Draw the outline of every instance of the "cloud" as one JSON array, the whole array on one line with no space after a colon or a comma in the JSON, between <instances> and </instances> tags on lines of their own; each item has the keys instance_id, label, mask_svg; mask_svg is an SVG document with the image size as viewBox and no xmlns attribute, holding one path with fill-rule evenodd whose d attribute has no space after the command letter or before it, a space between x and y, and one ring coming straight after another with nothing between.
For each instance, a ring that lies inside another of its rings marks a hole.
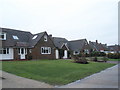
<instances>
[{"instance_id":1,"label":"cloud","mask_svg":"<svg viewBox=\"0 0 120 90\"><path fill-rule=\"evenodd\" d=\"M116 40L118 27L117 25L118 15L117 8L118 0L1 0L0 3L0 8L2 8L2 24L0 24L0 26L11 28L20 29L28 31L28 30L32 32L33 33L38 33L46 30L48 33L52 33L54 37L55 36L64 37L68 39L68 40L77 39L86 38L89 40L93 40L97 39L103 42L111 44L113 43L117 43L117 38Z\"/></svg>"}]
</instances>

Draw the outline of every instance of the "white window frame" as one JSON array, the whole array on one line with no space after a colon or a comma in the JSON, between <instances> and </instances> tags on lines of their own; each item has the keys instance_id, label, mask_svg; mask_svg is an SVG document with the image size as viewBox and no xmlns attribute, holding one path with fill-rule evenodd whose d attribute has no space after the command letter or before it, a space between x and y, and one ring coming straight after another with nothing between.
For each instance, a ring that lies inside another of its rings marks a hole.
<instances>
[{"instance_id":1,"label":"white window frame","mask_svg":"<svg viewBox=\"0 0 120 90\"><path fill-rule=\"evenodd\" d=\"M85 53L89 54L89 50L88 49L84 49L84 53Z\"/></svg>"},{"instance_id":2,"label":"white window frame","mask_svg":"<svg viewBox=\"0 0 120 90\"><path fill-rule=\"evenodd\" d=\"M44 35L44 41L48 42L47 41L47 35Z\"/></svg>"},{"instance_id":3,"label":"white window frame","mask_svg":"<svg viewBox=\"0 0 120 90\"><path fill-rule=\"evenodd\" d=\"M51 47L41 47L41 54L51 54Z\"/></svg>"},{"instance_id":4,"label":"white window frame","mask_svg":"<svg viewBox=\"0 0 120 90\"><path fill-rule=\"evenodd\" d=\"M0 54L9 54L9 48L0 48ZM6 53L2 53L4 52L4 49Z\"/></svg>"},{"instance_id":5,"label":"white window frame","mask_svg":"<svg viewBox=\"0 0 120 90\"><path fill-rule=\"evenodd\" d=\"M22 48L18 48L18 53L19 55L24 54L26 55L27 53L27 48ZM23 49L23 53L22 54L22 49Z\"/></svg>"},{"instance_id":6,"label":"white window frame","mask_svg":"<svg viewBox=\"0 0 120 90\"><path fill-rule=\"evenodd\" d=\"M1 35L0 40L6 40L6 33L1 32L0 35L0 37ZM2 38L2 34L4 37L5 38Z\"/></svg>"}]
</instances>

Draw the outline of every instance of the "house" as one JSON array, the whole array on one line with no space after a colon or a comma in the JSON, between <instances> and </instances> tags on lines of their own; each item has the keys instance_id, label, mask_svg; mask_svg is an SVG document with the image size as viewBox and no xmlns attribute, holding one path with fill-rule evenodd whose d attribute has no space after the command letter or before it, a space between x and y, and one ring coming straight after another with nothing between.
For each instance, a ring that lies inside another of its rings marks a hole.
<instances>
[{"instance_id":1,"label":"house","mask_svg":"<svg viewBox=\"0 0 120 90\"><path fill-rule=\"evenodd\" d=\"M56 47L56 55L57 59L62 59L60 58L66 59L70 57L69 54L70 54L69 51L70 50L69 47L69 41L67 39L58 37L52 37L52 39Z\"/></svg>"},{"instance_id":2,"label":"house","mask_svg":"<svg viewBox=\"0 0 120 90\"><path fill-rule=\"evenodd\" d=\"M102 52L107 53L109 52L109 50L107 46L107 44L98 43L98 40L95 41L97 42L93 42L89 41L89 44L92 49L92 51Z\"/></svg>"},{"instance_id":3,"label":"house","mask_svg":"<svg viewBox=\"0 0 120 90\"><path fill-rule=\"evenodd\" d=\"M120 53L120 45L110 45L112 46L108 46L109 50L109 53Z\"/></svg>"},{"instance_id":4,"label":"house","mask_svg":"<svg viewBox=\"0 0 120 90\"><path fill-rule=\"evenodd\" d=\"M17 30L10 29L4 28L0 28L0 41L2 44L0 48L0 60L19 60L23 59L21 60L28 59L56 59L55 50L56 48L53 42L53 41L47 33L48 32L44 32L36 34L32 34L29 32Z\"/></svg>"},{"instance_id":5,"label":"house","mask_svg":"<svg viewBox=\"0 0 120 90\"><path fill-rule=\"evenodd\" d=\"M73 54L73 55L77 55L81 53L85 53L89 54L90 52L90 47L86 39L81 39L79 40L75 40L69 41L69 47Z\"/></svg>"}]
</instances>

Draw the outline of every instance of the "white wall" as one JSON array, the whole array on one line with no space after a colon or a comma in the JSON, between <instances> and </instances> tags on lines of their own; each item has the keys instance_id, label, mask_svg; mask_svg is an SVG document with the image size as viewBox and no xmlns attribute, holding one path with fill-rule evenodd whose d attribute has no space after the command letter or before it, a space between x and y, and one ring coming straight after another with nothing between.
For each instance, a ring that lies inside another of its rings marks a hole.
<instances>
[{"instance_id":1,"label":"white wall","mask_svg":"<svg viewBox=\"0 0 120 90\"><path fill-rule=\"evenodd\" d=\"M9 48L9 54L0 54L0 60L9 60L14 58L14 54L13 56L14 52L13 54L13 48Z\"/></svg>"}]
</instances>

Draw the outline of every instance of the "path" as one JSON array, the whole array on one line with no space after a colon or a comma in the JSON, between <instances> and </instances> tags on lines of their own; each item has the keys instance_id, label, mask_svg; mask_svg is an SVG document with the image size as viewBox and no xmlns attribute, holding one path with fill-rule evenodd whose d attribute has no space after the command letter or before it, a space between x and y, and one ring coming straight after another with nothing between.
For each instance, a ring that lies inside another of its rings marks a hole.
<instances>
[{"instance_id":1,"label":"path","mask_svg":"<svg viewBox=\"0 0 120 90\"><path fill-rule=\"evenodd\" d=\"M2 80L2 88L53 88L54 86L41 82L34 80L21 77L8 73L3 71L2 74L2 75L5 79Z\"/></svg>"}]
</instances>

